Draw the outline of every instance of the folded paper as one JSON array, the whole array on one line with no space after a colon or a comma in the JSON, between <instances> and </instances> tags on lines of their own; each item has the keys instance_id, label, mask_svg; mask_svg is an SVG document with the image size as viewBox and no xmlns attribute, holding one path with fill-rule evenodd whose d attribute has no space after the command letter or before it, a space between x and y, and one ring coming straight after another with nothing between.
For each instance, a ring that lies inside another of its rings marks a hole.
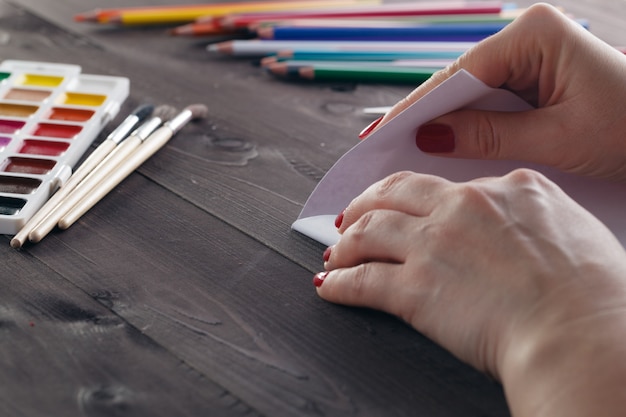
<instances>
[{"instance_id":1,"label":"folded paper","mask_svg":"<svg viewBox=\"0 0 626 417\"><path fill-rule=\"evenodd\" d=\"M384 125L341 157L322 179L309 197L297 220L292 224L292 229L328 246L335 244L340 237L334 225L335 218L351 201L371 185L393 173L405 170L439 176L455 182L460 182L482 177L501 176L517 168L530 168L541 172L557 184L569 195L598 218L615 234L622 244L626 247L626 217L623 213L626 208L626 186L565 173L547 167L516 161L473 160L432 156L423 153L415 146L415 137L419 126L439 116L458 109L467 108L496 111L522 111L532 109L527 103L509 91L489 87L462 69Z\"/></svg>"}]
</instances>

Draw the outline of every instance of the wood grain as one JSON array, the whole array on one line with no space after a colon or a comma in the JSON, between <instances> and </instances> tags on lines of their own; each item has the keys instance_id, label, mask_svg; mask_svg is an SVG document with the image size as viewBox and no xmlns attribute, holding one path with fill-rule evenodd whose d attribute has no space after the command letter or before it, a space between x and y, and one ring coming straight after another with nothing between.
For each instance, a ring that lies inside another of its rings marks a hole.
<instances>
[{"instance_id":1,"label":"wood grain","mask_svg":"<svg viewBox=\"0 0 626 417\"><path fill-rule=\"evenodd\" d=\"M9 248L9 236L0 238L0 416L236 416L505 416L509 414L500 385L464 364L395 318L376 312L333 305L319 299L311 285L312 274L322 267L322 246L288 229L319 179L339 157L357 142L357 133L370 121L359 112L362 107L389 105L406 95L412 87L344 84L285 83L266 75L251 60L211 57L205 52L206 41L168 37L162 28L125 29L73 23L71 15L104 5L94 0L0 0L0 49L4 58L76 63L87 73L119 75L131 78L131 95L117 121L139 103L170 104L180 108L196 102L209 106L209 117L185 127L167 145L67 231L55 231L42 242L19 251ZM589 19L593 31L611 44L626 44L624 2L570 1L566 8ZM107 0L106 7L129 5L125 0ZM153 0L150 4L186 3L181 0ZM114 122L100 136L99 141L115 126Z\"/></svg>"}]
</instances>

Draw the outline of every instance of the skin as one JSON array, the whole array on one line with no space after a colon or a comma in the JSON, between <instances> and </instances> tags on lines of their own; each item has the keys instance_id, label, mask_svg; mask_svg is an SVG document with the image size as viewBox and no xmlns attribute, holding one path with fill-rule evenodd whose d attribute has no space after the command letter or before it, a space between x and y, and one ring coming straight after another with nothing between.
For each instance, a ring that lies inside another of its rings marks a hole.
<instances>
[{"instance_id":1,"label":"skin","mask_svg":"<svg viewBox=\"0 0 626 417\"><path fill-rule=\"evenodd\" d=\"M318 294L330 302L378 309L397 316L468 363L502 381L513 416L619 416L626 406L626 251L606 227L541 174L523 168L499 178L485 178L458 184L441 178L408 172L399 172L375 184L350 203L339 222L340 241L325 253L324 272L315 276ZM537 106L537 110L516 114L463 111L448 114L432 122L452 127L456 148L445 157L516 158L551 165L563 170L626 182L626 58L572 23L550 6L535 5L501 33L484 41L395 106L381 124L463 67L488 84L509 88Z\"/></svg>"}]
</instances>

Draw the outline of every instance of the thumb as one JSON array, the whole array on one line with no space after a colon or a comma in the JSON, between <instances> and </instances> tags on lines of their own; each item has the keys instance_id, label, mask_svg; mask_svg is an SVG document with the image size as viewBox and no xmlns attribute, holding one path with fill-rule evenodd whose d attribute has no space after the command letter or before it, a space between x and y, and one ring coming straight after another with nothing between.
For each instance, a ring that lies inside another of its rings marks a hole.
<instances>
[{"instance_id":1,"label":"thumb","mask_svg":"<svg viewBox=\"0 0 626 417\"><path fill-rule=\"evenodd\" d=\"M559 126L546 108L519 112L501 112L470 110L461 110L444 115L420 127L416 136L416 145L422 152L439 154L443 156L474 159L513 159L555 166L562 164L567 146L567 136L565 131L555 132L555 126Z\"/></svg>"}]
</instances>

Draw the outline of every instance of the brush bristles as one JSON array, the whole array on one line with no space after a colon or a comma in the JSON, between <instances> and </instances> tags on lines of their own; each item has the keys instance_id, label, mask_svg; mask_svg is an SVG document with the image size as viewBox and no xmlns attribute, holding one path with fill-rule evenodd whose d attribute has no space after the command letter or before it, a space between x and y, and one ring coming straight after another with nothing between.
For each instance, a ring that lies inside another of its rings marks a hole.
<instances>
[{"instance_id":1,"label":"brush bristles","mask_svg":"<svg viewBox=\"0 0 626 417\"><path fill-rule=\"evenodd\" d=\"M151 116L156 117L157 117L165 121L172 119L177 113L178 112L176 108L168 105L161 105L157 107L156 108Z\"/></svg>"},{"instance_id":2,"label":"brush bristles","mask_svg":"<svg viewBox=\"0 0 626 417\"><path fill-rule=\"evenodd\" d=\"M208 107L202 104L194 104L186 107L187 108L185 109L190 111L192 115L191 117L192 119L205 118L208 114Z\"/></svg>"},{"instance_id":3,"label":"brush bristles","mask_svg":"<svg viewBox=\"0 0 626 417\"><path fill-rule=\"evenodd\" d=\"M134 108L133 114L141 120L142 120L149 116L153 113L154 109L154 106L150 104L139 105L135 110Z\"/></svg>"}]
</instances>

